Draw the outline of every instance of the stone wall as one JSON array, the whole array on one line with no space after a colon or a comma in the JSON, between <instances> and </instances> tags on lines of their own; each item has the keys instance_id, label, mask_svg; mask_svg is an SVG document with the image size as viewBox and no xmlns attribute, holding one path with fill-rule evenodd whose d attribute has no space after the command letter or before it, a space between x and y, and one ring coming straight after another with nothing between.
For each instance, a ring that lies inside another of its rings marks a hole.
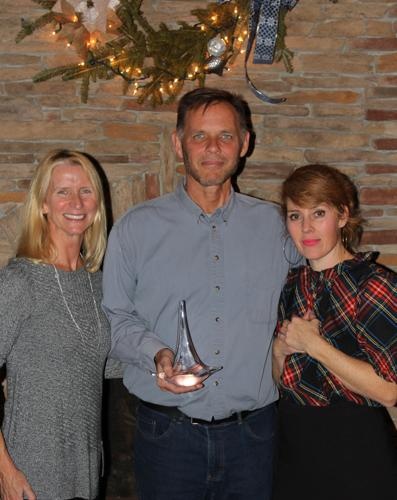
<instances>
[{"instance_id":1,"label":"stone wall","mask_svg":"<svg viewBox=\"0 0 397 500\"><path fill-rule=\"evenodd\" d=\"M243 93L251 106L258 144L238 182L242 191L269 199L277 199L279 182L295 166L311 162L334 164L353 176L361 191L361 198L368 225L364 238L365 247L381 250L381 261L390 266L397 267L397 138L397 41L396 37L397 7L394 1L339 0L337 4L326 0L301 0L287 17L288 45L295 53L293 74L286 73L281 63L270 66L250 64L250 74L257 86L271 93L288 97L283 105L265 105L249 92L243 74L242 56L224 77L210 75L206 83ZM175 122L174 106L152 108L138 105L132 95L122 96L120 81L101 82L92 86L88 104L80 104L78 83L55 80L34 85L30 78L41 69L75 59L73 50L52 41L49 29L35 34L17 45L14 41L22 17L36 17L41 12L31 0L4 0L0 16L0 95L0 265L12 254L17 230L17 211L24 198L32 170L42 154L52 147L67 147L80 149L96 156L106 171L111 185L114 215L118 218L130 205L173 189L179 170L171 151L169 138ZM146 0L143 4L146 15L153 23L181 19L191 20L188 13L203 2L192 0Z\"/></svg>"},{"instance_id":2,"label":"stone wall","mask_svg":"<svg viewBox=\"0 0 397 500\"><path fill-rule=\"evenodd\" d=\"M397 24L397 7L395 1L373 0L301 0L287 17L288 45L295 53L293 74L286 73L282 64L249 66L250 74L256 85L274 95L284 95L288 100L282 105L266 105L252 95L246 86L242 57L223 78L211 74L206 82L210 86L218 86L243 94L251 106L257 138L255 150L239 180L240 191L268 199L277 199L280 182L293 167L307 163L320 162L336 166L352 176L359 186L363 208L368 224L363 240L364 248L380 250L382 263L397 269ZM41 12L31 0L3 0L0 16L0 266L13 254L17 232L19 208L24 199L32 171L38 160L49 148L60 147L79 149L94 155L104 168L110 183L115 219L131 205L172 190L183 168L177 164L170 148L170 137L175 121L175 106L154 108L137 104L133 95L122 96L121 81L99 82L91 87L88 104L81 104L78 83L55 80L34 85L31 79L39 70L75 59L73 50L52 42L50 31L44 30L16 45L14 41L22 17L36 17ZM170 22L180 19L190 20L189 11L204 4L200 0L145 0L143 5L150 22Z\"/></svg>"}]
</instances>

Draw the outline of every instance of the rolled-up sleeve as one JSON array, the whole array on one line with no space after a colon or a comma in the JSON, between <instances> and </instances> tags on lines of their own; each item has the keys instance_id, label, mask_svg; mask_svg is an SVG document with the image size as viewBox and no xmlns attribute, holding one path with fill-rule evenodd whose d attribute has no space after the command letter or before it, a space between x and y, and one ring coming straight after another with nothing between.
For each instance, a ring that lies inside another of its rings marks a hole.
<instances>
[{"instance_id":1,"label":"rolled-up sleeve","mask_svg":"<svg viewBox=\"0 0 397 500\"><path fill-rule=\"evenodd\" d=\"M358 341L362 349L366 354L369 361L379 376L390 382L397 383L397 284L396 275L392 273L384 273L380 273L370 278L360 292L359 297L359 304L357 312L357 323Z\"/></svg>"}]
</instances>

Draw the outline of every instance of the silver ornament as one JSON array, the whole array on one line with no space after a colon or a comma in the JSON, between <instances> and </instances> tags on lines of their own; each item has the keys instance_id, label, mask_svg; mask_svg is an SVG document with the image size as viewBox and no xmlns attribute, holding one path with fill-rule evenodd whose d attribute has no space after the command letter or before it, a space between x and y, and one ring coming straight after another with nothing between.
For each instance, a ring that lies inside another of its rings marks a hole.
<instances>
[{"instance_id":1,"label":"silver ornament","mask_svg":"<svg viewBox=\"0 0 397 500\"><path fill-rule=\"evenodd\" d=\"M206 62L204 68L205 72L208 73L214 73L219 75L220 76L222 75L226 62L223 58L211 56Z\"/></svg>"},{"instance_id":2,"label":"silver ornament","mask_svg":"<svg viewBox=\"0 0 397 500\"><path fill-rule=\"evenodd\" d=\"M227 45L226 44L219 34L217 36L208 41L207 47L208 53L212 56L218 57L222 55L226 50Z\"/></svg>"}]
</instances>

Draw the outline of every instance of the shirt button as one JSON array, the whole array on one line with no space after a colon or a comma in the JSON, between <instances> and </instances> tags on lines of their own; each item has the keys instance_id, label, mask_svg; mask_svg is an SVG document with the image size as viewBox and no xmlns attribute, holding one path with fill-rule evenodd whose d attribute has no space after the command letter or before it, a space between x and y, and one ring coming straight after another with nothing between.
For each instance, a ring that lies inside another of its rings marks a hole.
<instances>
[{"instance_id":1,"label":"shirt button","mask_svg":"<svg viewBox=\"0 0 397 500\"><path fill-rule=\"evenodd\" d=\"M216 225L212 225L212 229L215 230L216 230Z\"/></svg>"},{"instance_id":2,"label":"shirt button","mask_svg":"<svg viewBox=\"0 0 397 500\"><path fill-rule=\"evenodd\" d=\"M220 286L215 286L215 289L218 293L220 290Z\"/></svg>"},{"instance_id":3,"label":"shirt button","mask_svg":"<svg viewBox=\"0 0 397 500\"><path fill-rule=\"evenodd\" d=\"M220 255L214 255L214 260L217 261L218 261L220 257L218 256Z\"/></svg>"},{"instance_id":4,"label":"shirt button","mask_svg":"<svg viewBox=\"0 0 397 500\"><path fill-rule=\"evenodd\" d=\"M220 354L220 350L218 349L214 351L215 356L216 355L219 355Z\"/></svg>"},{"instance_id":5,"label":"shirt button","mask_svg":"<svg viewBox=\"0 0 397 500\"><path fill-rule=\"evenodd\" d=\"M220 321L220 317L216 317L215 320L218 324Z\"/></svg>"},{"instance_id":6,"label":"shirt button","mask_svg":"<svg viewBox=\"0 0 397 500\"><path fill-rule=\"evenodd\" d=\"M220 382L217 381L213 382L214 387L215 386L218 386L220 384L218 383Z\"/></svg>"}]
</instances>

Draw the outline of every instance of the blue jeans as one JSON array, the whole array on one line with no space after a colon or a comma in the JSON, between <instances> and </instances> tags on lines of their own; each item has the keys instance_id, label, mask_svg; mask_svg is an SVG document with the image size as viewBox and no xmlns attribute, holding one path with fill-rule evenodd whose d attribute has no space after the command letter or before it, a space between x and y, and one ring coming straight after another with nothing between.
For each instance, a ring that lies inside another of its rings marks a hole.
<instances>
[{"instance_id":1,"label":"blue jeans","mask_svg":"<svg viewBox=\"0 0 397 500\"><path fill-rule=\"evenodd\" d=\"M276 417L276 405L272 404L257 411L240 421L213 426L209 425L193 424L187 419L174 419L141 405L138 409L135 442L135 463L138 494L140 500L270 500L271 496L273 469L273 452L275 439Z\"/></svg>"}]
</instances>

